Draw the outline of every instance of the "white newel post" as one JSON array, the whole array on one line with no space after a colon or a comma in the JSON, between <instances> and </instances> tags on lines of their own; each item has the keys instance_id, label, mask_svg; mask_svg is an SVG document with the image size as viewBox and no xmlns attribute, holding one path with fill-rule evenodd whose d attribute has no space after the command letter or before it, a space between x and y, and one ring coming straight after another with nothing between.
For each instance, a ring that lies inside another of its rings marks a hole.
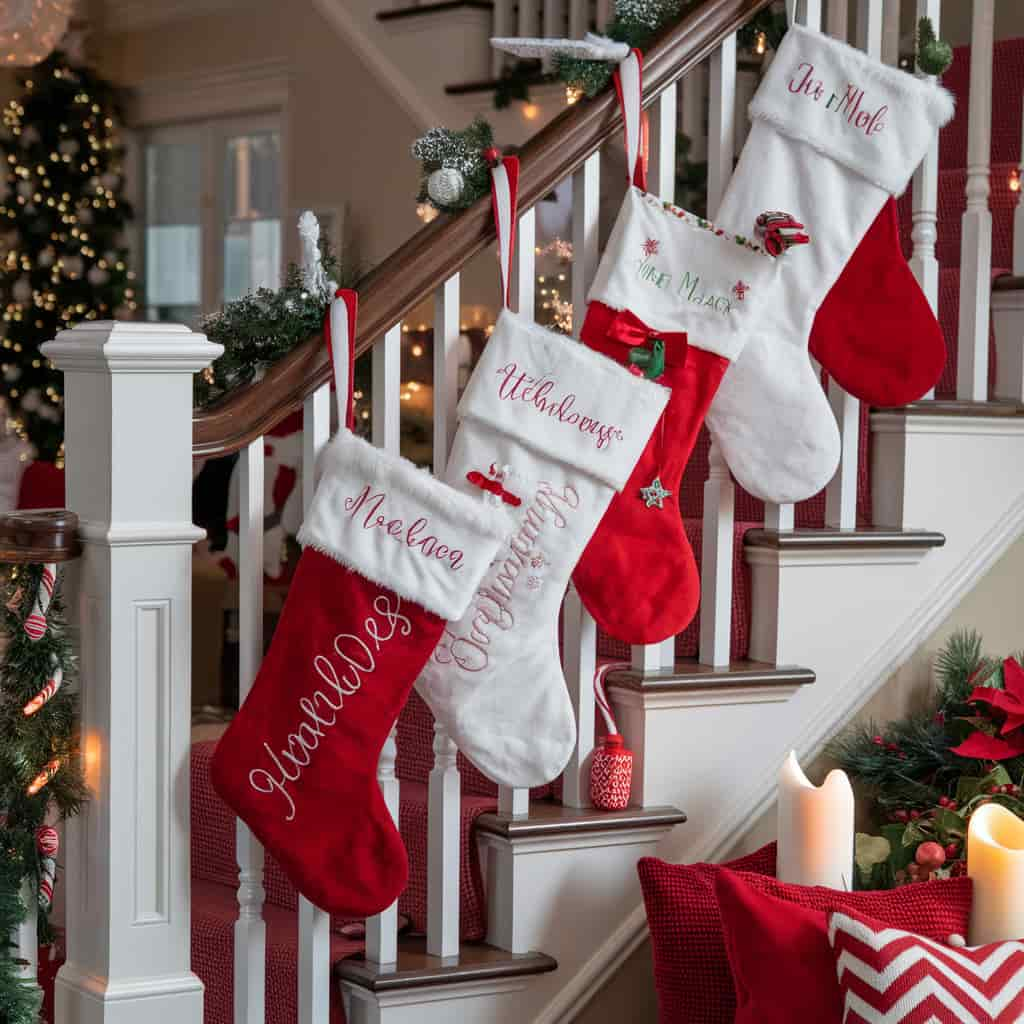
<instances>
[{"instance_id":1,"label":"white newel post","mask_svg":"<svg viewBox=\"0 0 1024 1024\"><path fill-rule=\"evenodd\" d=\"M191 609L191 548L204 535L192 522L192 377L223 350L182 325L108 322L84 323L44 345L42 351L65 374L67 503L79 516L84 544L76 611L81 629L81 724L89 800L81 816L69 822L67 834L67 961L56 982L56 1022L69 1024L202 1024L204 988L190 969L189 832Z\"/></svg>"}]
</instances>

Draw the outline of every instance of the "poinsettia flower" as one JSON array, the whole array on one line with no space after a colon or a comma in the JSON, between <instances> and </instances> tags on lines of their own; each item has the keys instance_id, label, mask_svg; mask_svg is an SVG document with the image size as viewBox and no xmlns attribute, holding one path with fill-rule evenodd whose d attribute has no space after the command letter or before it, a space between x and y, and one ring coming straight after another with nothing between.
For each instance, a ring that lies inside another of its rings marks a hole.
<instances>
[{"instance_id":1,"label":"poinsettia flower","mask_svg":"<svg viewBox=\"0 0 1024 1024\"><path fill-rule=\"evenodd\" d=\"M979 731L971 735L957 747L952 748L952 753L962 757L981 760L1000 761L1024 755L1024 734L1018 733L1006 739Z\"/></svg>"},{"instance_id":2,"label":"poinsettia flower","mask_svg":"<svg viewBox=\"0 0 1024 1024\"><path fill-rule=\"evenodd\" d=\"M1001 735L1005 735L1024 725L1024 669L1012 658L1006 658L1003 663L1003 675L1004 687L1000 689L985 686L975 687L968 701L985 703L1004 713L1006 717L1000 730Z\"/></svg>"}]
</instances>

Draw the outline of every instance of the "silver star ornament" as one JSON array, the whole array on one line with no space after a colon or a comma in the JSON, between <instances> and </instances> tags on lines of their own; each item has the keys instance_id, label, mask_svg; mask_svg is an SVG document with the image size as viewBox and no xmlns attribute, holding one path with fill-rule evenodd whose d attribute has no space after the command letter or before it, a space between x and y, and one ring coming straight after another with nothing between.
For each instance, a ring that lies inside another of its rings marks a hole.
<instances>
[{"instance_id":1,"label":"silver star ornament","mask_svg":"<svg viewBox=\"0 0 1024 1024\"><path fill-rule=\"evenodd\" d=\"M663 500L671 496L673 492L665 488L662 484L659 477L655 477L651 484L646 487L640 489L640 495L647 508L663 508Z\"/></svg>"}]
</instances>

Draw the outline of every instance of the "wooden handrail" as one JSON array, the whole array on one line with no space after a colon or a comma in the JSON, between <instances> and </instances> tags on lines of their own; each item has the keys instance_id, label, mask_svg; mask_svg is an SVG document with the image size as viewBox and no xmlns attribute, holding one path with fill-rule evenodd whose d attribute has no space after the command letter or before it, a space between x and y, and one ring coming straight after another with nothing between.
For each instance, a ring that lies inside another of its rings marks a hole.
<instances>
[{"instance_id":1,"label":"wooden handrail","mask_svg":"<svg viewBox=\"0 0 1024 1024\"><path fill-rule=\"evenodd\" d=\"M77 515L64 509L41 509L35 510L12 511L0 517L0 564L35 564L51 562L65 562L79 557L81 553Z\"/></svg>"},{"instance_id":2,"label":"wooden handrail","mask_svg":"<svg viewBox=\"0 0 1024 1024\"><path fill-rule=\"evenodd\" d=\"M392 255L359 282L360 311L355 354L363 354L384 332L495 239L489 195L458 215L443 215L417 232ZM228 455L259 437L301 406L305 398L330 378L330 363L318 332L271 367L260 381L241 387L210 408L196 410L193 420L193 456ZM609 88L593 99L570 106L527 142L520 152L519 207L523 212L536 204L621 128L622 122L614 91ZM644 103L651 104L666 88L705 58L771 0L707 0L662 34L644 57Z\"/></svg>"}]
</instances>

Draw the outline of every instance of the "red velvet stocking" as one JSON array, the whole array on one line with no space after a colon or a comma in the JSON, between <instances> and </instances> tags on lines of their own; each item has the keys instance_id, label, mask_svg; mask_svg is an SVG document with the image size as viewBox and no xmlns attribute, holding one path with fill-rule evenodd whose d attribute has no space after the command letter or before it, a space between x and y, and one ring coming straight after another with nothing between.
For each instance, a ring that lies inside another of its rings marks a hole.
<instances>
[{"instance_id":1,"label":"red velvet stocking","mask_svg":"<svg viewBox=\"0 0 1024 1024\"><path fill-rule=\"evenodd\" d=\"M321 459L323 475L299 537L305 546L271 648L241 709L218 745L211 768L214 788L280 862L301 894L326 911L353 917L373 915L392 903L405 887L408 871L404 846L376 781L379 754L419 672L441 637L447 619L462 615L495 553L506 523L487 504L460 494L396 456L385 453L342 430Z\"/></svg>"},{"instance_id":2,"label":"red velvet stocking","mask_svg":"<svg viewBox=\"0 0 1024 1024\"><path fill-rule=\"evenodd\" d=\"M665 369L658 382L671 389L671 398L626 486L616 494L576 567L572 577L582 601L603 631L632 644L657 643L679 632L689 624L698 609L700 592L699 578L693 553L686 536L678 504L681 479L706 413L730 362L725 357L687 344L683 335L665 336ZM628 366L631 347L609 337L617 312L595 300L589 306L580 337L590 347ZM667 493L660 501L650 488L656 479Z\"/></svg>"},{"instance_id":3,"label":"red velvet stocking","mask_svg":"<svg viewBox=\"0 0 1024 1024\"><path fill-rule=\"evenodd\" d=\"M903 405L920 398L937 383L945 363L946 349L940 325L902 254L899 243L895 200L888 198L818 310L809 339L809 351L847 392L873 405L887 407Z\"/></svg>"}]
</instances>

